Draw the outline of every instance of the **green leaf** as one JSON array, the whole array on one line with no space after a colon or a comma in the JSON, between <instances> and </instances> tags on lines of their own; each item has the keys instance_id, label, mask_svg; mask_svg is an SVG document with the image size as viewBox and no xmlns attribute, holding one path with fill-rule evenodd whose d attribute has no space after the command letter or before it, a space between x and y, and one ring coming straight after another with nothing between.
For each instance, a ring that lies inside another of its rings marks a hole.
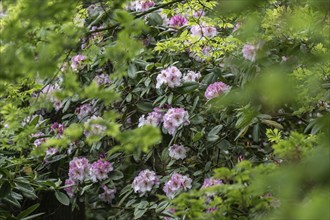
<instances>
[{"instance_id":1,"label":"green leaf","mask_svg":"<svg viewBox=\"0 0 330 220\"><path fill-rule=\"evenodd\" d=\"M55 196L59 202L66 206L68 206L70 204L70 200L69 200L68 196L63 193L59 191L55 191Z\"/></svg>"},{"instance_id":2,"label":"green leaf","mask_svg":"<svg viewBox=\"0 0 330 220\"><path fill-rule=\"evenodd\" d=\"M179 87L177 87L175 91L182 94L187 94L193 92L195 90L199 87L199 83L195 82L186 82L184 83L183 84L183 85Z\"/></svg>"},{"instance_id":3,"label":"green leaf","mask_svg":"<svg viewBox=\"0 0 330 220\"><path fill-rule=\"evenodd\" d=\"M129 63L128 72L128 77L133 79L136 78L137 74L137 69L135 64L131 63L130 65Z\"/></svg>"},{"instance_id":4,"label":"green leaf","mask_svg":"<svg viewBox=\"0 0 330 220\"><path fill-rule=\"evenodd\" d=\"M113 170L115 171L111 171L109 175L109 178L113 180L119 180L123 178L124 176L125 175L121 172L117 170Z\"/></svg>"},{"instance_id":5,"label":"green leaf","mask_svg":"<svg viewBox=\"0 0 330 220\"><path fill-rule=\"evenodd\" d=\"M9 182L8 181L4 181L2 185L1 184L0 193L0 198L4 198L5 197L9 194L11 190L11 186Z\"/></svg>"},{"instance_id":6,"label":"green leaf","mask_svg":"<svg viewBox=\"0 0 330 220\"><path fill-rule=\"evenodd\" d=\"M33 205L21 212L20 213L17 217L19 219L21 219L29 215L37 209L40 205L38 202L37 204L35 204Z\"/></svg>"},{"instance_id":7,"label":"green leaf","mask_svg":"<svg viewBox=\"0 0 330 220\"><path fill-rule=\"evenodd\" d=\"M282 125L275 121L269 120L268 120L264 119L266 120L261 120L261 122L269 126L270 126L280 129L284 129L284 127Z\"/></svg>"},{"instance_id":8,"label":"green leaf","mask_svg":"<svg viewBox=\"0 0 330 220\"><path fill-rule=\"evenodd\" d=\"M153 107L152 103L146 102L141 102L143 103L139 103L136 105L138 110L143 113L147 113L152 112L153 108Z\"/></svg>"},{"instance_id":9,"label":"green leaf","mask_svg":"<svg viewBox=\"0 0 330 220\"><path fill-rule=\"evenodd\" d=\"M18 200L19 199L17 199L12 196L13 194L12 192L12 195L8 195L8 196L4 198L4 202L5 201L18 208L21 208L21 206Z\"/></svg>"},{"instance_id":10,"label":"green leaf","mask_svg":"<svg viewBox=\"0 0 330 220\"><path fill-rule=\"evenodd\" d=\"M38 213L27 217L20 219L23 220L28 220L33 219L45 214L44 212L42 213Z\"/></svg>"},{"instance_id":11,"label":"green leaf","mask_svg":"<svg viewBox=\"0 0 330 220\"><path fill-rule=\"evenodd\" d=\"M212 135L216 135L217 134L222 130L223 126L224 125L218 125L216 126L207 134Z\"/></svg>"}]
</instances>

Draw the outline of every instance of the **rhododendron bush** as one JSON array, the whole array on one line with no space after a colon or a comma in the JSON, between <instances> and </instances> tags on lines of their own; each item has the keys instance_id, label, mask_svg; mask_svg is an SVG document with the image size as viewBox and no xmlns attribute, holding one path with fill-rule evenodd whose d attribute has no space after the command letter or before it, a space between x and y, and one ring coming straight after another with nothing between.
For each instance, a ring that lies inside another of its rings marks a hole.
<instances>
[{"instance_id":1,"label":"rhododendron bush","mask_svg":"<svg viewBox=\"0 0 330 220\"><path fill-rule=\"evenodd\" d=\"M125 1L64 0L50 1L13 0L0 2L0 109L0 219L251 219L329 219L329 158L330 114L329 5L327 1L305 0L147 0Z\"/></svg>"}]
</instances>

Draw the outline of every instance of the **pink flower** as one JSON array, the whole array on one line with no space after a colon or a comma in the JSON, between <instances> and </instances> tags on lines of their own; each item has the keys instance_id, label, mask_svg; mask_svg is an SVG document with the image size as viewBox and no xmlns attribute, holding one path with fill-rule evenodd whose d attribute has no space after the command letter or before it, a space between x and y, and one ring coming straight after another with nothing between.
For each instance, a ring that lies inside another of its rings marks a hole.
<instances>
[{"instance_id":1,"label":"pink flower","mask_svg":"<svg viewBox=\"0 0 330 220\"><path fill-rule=\"evenodd\" d=\"M244 58L249 60L253 62L255 61L256 57L257 47L254 45L250 44L246 44L246 46L245 44L242 50L243 56Z\"/></svg>"},{"instance_id":2,"label":"pink flower","mask_svg":"<svg viewBox=\"0 0 330 220\"><path fill-rule=\"evenodd\" d=\"M205 92L205 97L209 100L219 95L224 93L230 89L230 87L226 84L222 82L216 82L214 83L209 85Z\"/></svg>"},{"instance_id":3,"label":"pink flower","mask_svg":"<svg viewBox=\"0 0 330 220\"><path fill-rule=\"evenodd\" d=\"M164 84L168 85L171 88L173 88L181 85L181 80L182 74L180 70L176 67L175 66L171 66L166 69L161 71L160 75L159 73L156 79L157 81L156 88L160 88L161 85Z\"/></svg>"},{"instance_id":4,"label":"pink flower","mask_svg":"<svg viewBox=\"0 0 330 220\"><path fill-rule=\"evenodd\" d=\"M38 147L42 144L47 141L47 139L42 137L46 135L42 132L38 132L38 133L32 135L32 137L38 138L36 139L35 139L34 143L35 147Z\"/></svg>"},{"instance_id":5,"label":"pink flower","mask_svg":"<svg viewBox=\"0 0 330 220\"><path fill-rule=\"evenodd\" d=\"M147 11L147 10L155 5L155 2L151 0L138 0L131 2L127 5L127 9L133 11Z\"/></svg>"},{"instance_id":6,"label":"pink flower","mask_svg":"<svg viewBox=\"0 0 330 220\"><path fill-rule=\"evenodd\" d=\"M217 35L217 31L215 27L209 26L205 26L207 27L203 27L202 30L204 36L207 37L212 38L216 36Z\"/></svg>"},{"instance_id":7,"label":"pink flower","mask_svg":"<svg viewBox=\"0 0 330 220\"><path fill-rule=\"evenodd\" d=\"M138 10L141 11L145 11L154 6L155 4L155 2L153 1L147 0L143 0L145 1L142 1L138 7Z\"/></svg>"},{"instance_id":8,"label":"pink flower","mask_svg":"<svg viewBox=\"0 0 330 220\"><path fill-rule=\"evenodd\" d=\"M108 74L99 74L101 75L96 75L94 79L97 84L100 85L106 85L111 83L111 82L110 78Z\"/></svg>"},{"instance_id":9,"label":"pink flower","mask_svg":"<svg viewBox=\"0 0 330 220\"><path fill-rule=\"evenodd\" d=\"M84 180L89 178L90 163L89 162L85 157L82 157L80 158L75 157L70 161L69 166L69 172L68 174L70 179L76 183L80 181L81 182L85 181Z\"/></svg>"},{"instance_id":10,"label":"pink flower","mask_svg":"<svg viewBox=\"0 0 330 220\"><path fill-rule=\"evenodd\" d=\"M189 120L189 115L187 111L186 111L182 108L170 108L164 116L163 118L164 122L164 127L168 132L169 134L173 135L176 131L181 125L187 125L190 123Z\"/></svg>"},{"instance_id":11,"label":"pink flower","mask_svg":"<svg viewBox=\"0 0 330 220\"><path fill-rule=\"evenodd\" d=\"M74 181L70 179L66 179L65 181L65 185L66 187L64 189L70 198L72 198L74 195L75 183Z\"/></svg>"},{"instance_id":12,"label":"pink flower","mask_svg":"<svg viewBox=\"0 0 330 220\"><path fill-rule=\"evenodd\" d=\"M110 204L115 197L116 190L115 188L111 189L109 188L105 185L103 185L102 188L104 191L103 193L99 194L99 196L100 200L106 202Z\"/></svg>"},{"instance_id":13,"label":"pink flower","mask_svg":"<svg viewBox=\"0 0 330 220\"><path fill-rule=\"evenodd\" d=\"M186 25L188 22L188 20L184 17L180 15L176 15L172 17L171 17L169 21L169 25L175 27L180 27Z\"/></svg>"},{"instance_id":14,"label":"pink flower","mask_svg":"<svg viewBox=\"0 0 330 220\"><path fill-rule=\"evenodd\" d=\"M182 80L185 82L197 82L201 76L200 72L189 71L183 76Z\"/></svg>"},{"instance_id":15,"label":"pink flower","mask_svg":"<svg viewBox=\"0 0 330 220\"><path fill-rule=\"evenodd\" d=\"M142 171L141 171L138 176L135 177L133 182L132 184L132 188L133 188L135 193L139 193L141 197L142 196L146 193L146 192L151 191L154 186L158 186L159 184L159 179L156 175L156 173L147 169Z\"/></svg>"},{"instance_id":16,"label":"pink flower","mask_svg":"<svg viewBox=\"0 0 330 220\"><path fill-rule=\"evenodd\" d=\"M80 106L75 110L77 111L75 111L79 120L83 119L92 113L92 106L89 104L84 104Z\"/></svg>"},{"instance_id":17,"label":"pink flower","mask_svg":"<svg viewBox=\"0 0 330 220\"><path fill-rule=\"evenodd\" d=\"M199 25L194 25L196 26L192 26L190 30L193 36L202 37L203 35L202 27Z\"/></svg>"},{"instance_id":18,"label":"pink flower","mask_svg":"<svg viewBox=\"0 0 330 220\"><path fill-rule=\"evenodd\" d=\"M101 123L103 120L104 119L98 116L92 116L91 118L87 120L84 124L85 129L84 133L86 137L93 136L100 136L105 135L105 132L107 128L106 126L101 124Z\"/></svg>"},{"instance_id":19,"label":"pink flower","mask_svg":"<svg viewBox=\"0 0 330 220\"><path fill-rule=\"evenodd\" d=\"M52 124L51 127L51 131L59 135L60 136L63 134L64 130L64 125L62 124L60 124L56 122Z\"/></svg>"},{"instance_id":20,"label":"pink flower","mask_svg":"<svg viewBox=\"0 0 330 220\"><path fill-rule=\"evenodd\" d=\"M84 67L83 62L84 60L85 62L86 58L84 55L79 55L81 54L74 56L73 56L71 60L71 66L72 70L76 72L83 68Z\"/></svg>"},{"instance_id":21,"label":"pink flower","mask_svg":"<svg viewBox=\"0 0 330 220\"><path fill-rule=\"evenodd\" d=\"M139 122L138 127L141 127L145 125L151 125L155 127L157 127L162 121L163 113L157 112L158 111L155 111L148 113L148 115L146 118L145 115L143 115L139 118Z\"/></svg>"},{"instance_id":22,"label":"pink flower","mask_svg":"<svg viewBox=\"0 0 330 220\"><path fill-rule=\"evenodd\" d=\"M54 148L48 148L46 151L46 156L51 156L57 153L58 151L58 149Z\"/></svg>"},{"instance_id":23,"label":"pink flower","mask_svg":"<svg viewBox=\"0 0 330 220\"><path fill-rule=\"evenodd\" d=\"M187 176L182 175L177 173L173 173L175 174L172 174L169 181L165 183L165 185L163 188L163 190L166 194L166 196L172 199L179 190L182 190L186 191L186 190L191 188L192 179Z\"/></svg>"},{"instance_id":24,"label":"pink flower","mask_svg":"<svg viewBox=\"0 0 330 220\"><path fill-rule=\"evenodd\" d=\"M113 167L111 163L102 159L98 159L100 160L94 162L90 167L90 169L89 173L90 177L93 182L97 182L98 180L100 181L108 178L108 173L112 171L113 169Z\"/></svg>"},{"instance_id":25,"label":"pink flower","mask_svg":"<svg viewBox=\"0 0 330 220\"><path fill-rule=\"evenodd\" d=\"M205 37L212 38L216 36L217 35L217 31L215 27L206 25L202 23L203 24L192 26L190 30L193 36L201 37Z\"/></svg>"},{"instance_id":26,"label":"pink flower","mask_svg":"<svg viewBox=\"0 0 330 220\"><path fill-rule=\"evenodd\" d=\"M193 17L198 18L203 17L205 15L205 11L203 10L197 10L199 11L195 11L193 14Z\"/></svg>"},{"instance_id":27,"label":"pink flower","mask_svg":"<svg viewBox=\"0 0 330 220\"><path fill-rule=\"evenodd\" d=\"M175 145L170 146L169 151L169 155L170 157L175 159L177 160L181 159L185 159L186 157L186 152L187 152L186 148L182 145L178 145L174 144Z\"/></svg>"},{"instance_id":28,"label":"pink flower","mask_svg":"<svg viewBox=\"0 0 330 220\"><path fill-rule=\"evenodd\" d=\"M219 179L208 178L204 179L204 181L202 187L201 187L202 189L205 188L217 185L223 184L222 180Z\"/></svg>"}]
</instances>

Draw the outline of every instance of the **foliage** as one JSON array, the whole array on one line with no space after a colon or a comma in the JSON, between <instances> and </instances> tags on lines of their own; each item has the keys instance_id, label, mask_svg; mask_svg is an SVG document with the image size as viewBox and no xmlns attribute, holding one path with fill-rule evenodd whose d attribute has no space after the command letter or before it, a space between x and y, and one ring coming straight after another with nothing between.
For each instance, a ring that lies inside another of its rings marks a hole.
<instances>
[{"instance_id":1,"label":"foliage","mask_svg":"<svg viewBox=\"0 0 330 220\"><path fill-rule=\"evenodd\" d=\"M94 219L277 219L329 218L328 206L329 162L329 99L330 95L329 36L329 2L309 0L266 0L218 1L198 0L78 1L41 1L19 0L2 2L0 9L0 70L0 219L62 218L61 210L67 210L65 219L75 219L74 213L81 213L79 218ZM47 197L58 202L46 206Z\"/></svg>"}]
</instances>

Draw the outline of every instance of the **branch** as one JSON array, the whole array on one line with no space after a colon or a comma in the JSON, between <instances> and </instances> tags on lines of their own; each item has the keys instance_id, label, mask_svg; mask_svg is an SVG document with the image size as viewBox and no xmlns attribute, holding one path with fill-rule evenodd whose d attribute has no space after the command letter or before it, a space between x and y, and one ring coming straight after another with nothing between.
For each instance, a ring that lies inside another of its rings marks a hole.
<instances>
[{"instance_id":1,"label":"branch","mask_svg":"<svg viewBox=\"0 0 330 220\"><path fill-rule=\"evenodd\" d=\"M179 2L183 2L185 0L176 0L163 4L159 5L148 10L135 16L135 19L142 17L155 11L161 8L165 8L166 7L174 4ZM99 32L110 30L114 29L120 26L119 24L116 24L111 26L103 28L102 28L92 31L88 32L87 35L88 35ZM101 20L103 16L101 16L101 19L97 19L97 22ZM90 25L97 23L95 22L88 26L92 26ZM106 14L106 13L107 12L103 13Z\"/></svg>"}]
</instances>

